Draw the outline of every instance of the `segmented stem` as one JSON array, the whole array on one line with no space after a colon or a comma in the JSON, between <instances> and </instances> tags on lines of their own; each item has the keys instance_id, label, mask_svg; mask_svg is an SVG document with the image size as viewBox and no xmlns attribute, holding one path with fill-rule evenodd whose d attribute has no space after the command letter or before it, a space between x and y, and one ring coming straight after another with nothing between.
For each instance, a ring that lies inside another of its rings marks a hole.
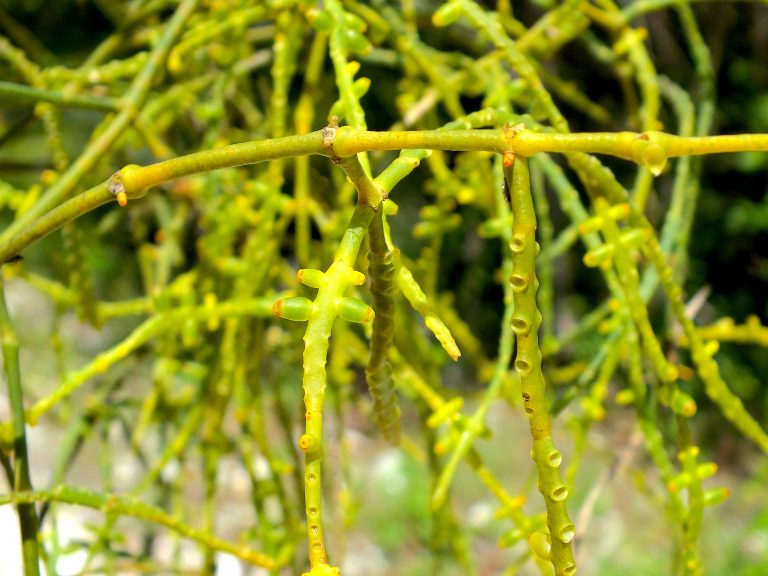
<instances>
[{"instance_id":1,"label":"segmented stem","mask_svg":"<svg viewBox=\"0 0 768 576\"><path fill-rule=\"evenodd\" d=\"M366 203L375 187L363 172L358 159L353 157L339 162L357 188L360 199L338 248L333 263L326 272L313 271L302 276L307 284L319 289L309 311L307 327L304 338L303 377L306 429L299 441L299 447L305 452L305 465L304 478L309 556L312 576L337 573L338 569L329 565L323 533L322 514L322 461L323 441L322 414L326 382L326 364L331 331L337 315L345 316L342 309L344 292L350 284L360 284L364 277L353 269L356 257L374 214L374 209Z\"/></svg>"},{"instance_id":2,"label":"segmented stem","mask_svg":"<svg viewBox=\"0 0 768 576\"><path fill-rule=\"evenodd\" d=\"M366 372L366 377L371 395L374 401L374 412L377 424L385 438L395 444L399 443L400 431L400 411L392 377L392 368L386 356L391 346L394 333L394 295L396 291L395 270L392 254L386 244L383 226L383 210L379 210L375 215L369 227L369 267L371 287L376 315L373 322L370 355Z\"/></svg>"},{"instance_id":3,"label":"segmented stem","mask_svg":"<svg viewBox=\"0 0 768 576\"><path fill-rule=\"evenodd\" d=\"M505 174L510 185L513 219L511 244L513 271L511 279L515 309L512 321L512 326L517 338L517 349L514 365L521 379L521 388L525 411L528 417L533 444L533 458L538 470L539 489L544 498L551 541L550 558L558 576L574 576L576 569L571 543L575 533L575 528L568 515L565 504L569 492L560 476L559 469L562 459L561 453L555 448L552 438L545 383L541 368L541 353L538 342L538 329L541 323L541 317L536 304L537 281L535 271L535 260L538 249L535 237L537 227L530 187L530 177L527 158L517 158L511 173L508 167Z\"/></svg>"}]
</instances>

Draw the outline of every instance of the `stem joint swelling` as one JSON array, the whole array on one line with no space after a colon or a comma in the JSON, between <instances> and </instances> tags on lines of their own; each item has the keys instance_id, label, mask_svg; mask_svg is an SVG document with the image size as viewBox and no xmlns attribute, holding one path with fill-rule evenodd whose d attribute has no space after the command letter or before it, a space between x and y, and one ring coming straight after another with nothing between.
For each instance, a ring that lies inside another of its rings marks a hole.
<instances>
[{"instance_id":1,"label":"stem joint swelling","mask_svg":"<svg viewBox=\"0 0 768 576\"><path fill-rule=\"evenodd\" d=\"M140 198L146 194L147 189L141 185L140 181L142 170L140 166L134 164L130 164L115 172L108 181L108 189L111 194L114 195L119 205L122 207L126 206L129 198L134 199Z\"/></svg>"},{"instance_id":2,"label":"stem joint swelling","mask_svg":"<svg viewBox=\"0 0 768 576\"><path fill-rule=\"evenodd\" d=\"M321 130L323 148L330 150L330 157L335 164L339 163L341 159L334 150L333 143L336 137L339 127L339 120L338 116L334 115L330 118L328 125Z\"/></svg>"}]
</instances>

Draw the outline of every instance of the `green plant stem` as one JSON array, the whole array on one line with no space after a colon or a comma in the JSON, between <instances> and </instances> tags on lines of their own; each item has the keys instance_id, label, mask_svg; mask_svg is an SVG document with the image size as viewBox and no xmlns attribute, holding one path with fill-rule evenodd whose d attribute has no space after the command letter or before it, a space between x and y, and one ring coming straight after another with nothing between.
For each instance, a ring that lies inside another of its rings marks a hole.
<instances>
[{"instance_id":1,"label":"green plant stem","mask_svg":"<svg viewBox=\"0 0 768 576\"><path fill-rule=\"evenodd\" d=\"M294 122L296 132L299 136L310 132L315 118L314 101L317 96L318 86L321 76L328 43L327 35L322 33L316 33L310 48L308 61L304 71L304 83L303 90L295 107ZM295 223L295 246L297 262L302 266L308 265L310 256L311 236L309 212L310 208L310 164L308 156L296 156L294 163L294 178Z\"/></svg>"},{"instance_id":2,"label":"green plant stem","mask_svg":"<svg viewBox=\"0 0 768 576\"><path fill-rule=\"evenodd\" d=\"M21 228L0 245L0 264L5 263L14 258L26 247L56 231L66 224L76 219L82 215L110 201L114 201L114 196L108 191L108 182L104 182L71 199L37 219L30 224Z\"/></svg>"},{"instance_id":3,"label":"green plant stem","mask_svg":"<svg viewBox=\"0 0 768 576\"><path fill-rule=\"evenodd\" d=\"M668 298L673 314L682 327L689 342L692 357L698 373L704 384L705 391L709 397L720 409L723 414L740 432L758 445L764 453L768 453L768 434L747 410L739 397L732 392L721 376L718 364L713 358L714 354L707 349L692 319L688 316L680 287L674 280L674 272L667 260L657 240L653 237L646 247L646 253L658 272L661 284ZM642 215L632 214L637 223L650 228L650 224Z\"/></svg>"},{"instance_id":4,"label":"green plant stem","mask_svg":"<svg viewBox=\"0 0 768 576\"><path fill-rule=\"evenodd\" d=\"M128 356L135 350L157 335L166 333L172 329L181 330L185 321L206 322L216 318L238 316L242 315L268 317L272 315L274 297L232 302L222 302L213 306L193 308L189 307L177 308L171 311L157 314L143 322L128 336L115 346L99 354L94 360L78 370L69 373L64 383L50 395L40 400L26 412L26 422L34 426L42 416L66 398L70 396L91 378L108 370L112 365ZM3 423L0 427L0 443L9 444L12 440L12 430L8 423Z\"/></svg>"},{"instance_id":5,"label":"green plant stem","mask_svg":"<svg viewBox=\"0 0 768 576\"><path fill-rule=\"evenodd\" d=\"M332 140L332 151L323 141L323 130L301 135L236 144L180 157L144 167L132 166L122 171L123 185L129 198L141 197L150 187L184 176L223 168L256 163L292 156L316 154L341 158L352 156L360 152L414 149L432 149L459 151L488 151L502 153L508 150L527 157L540 152L579 152L605 154L646 164L677 156L746 151L768 151L768 134L750 134L729 136L681 137L659 132L578 133L568 134L543 133L527 130L490 129L378 132L358 130L350 127L340 127Z\"/></svg>"},{"instance_id":6,"label":"green plant stem","mask_svg":"<svg viewBox=\"0 0 768 576\"><path fill-rule=\"evenodd\" d=\"M688 508L686 512L686 520L683 524L683 549L682 558L684 573L688 576L701 576L703 572L701 562L699 543L703 517L704 497L700 476L697 469L698 465L697 459L699 452L699 448L693 444L687 419L677 417L680 445L678 457L682 464L683 471L690 479L690 483L687 488L688 492Z\"/></svg>"},{"instance_id":7,"label":"green plant stem","mask_svg":"<svg viewBox=\"0 0 768 576\"><path fill-rule=\"evenodd\" d=\"M325 368L331 330L337 314L337 305L348 285L348 277L368 226L373 216L373 209L365 204L358 204L331 266L324 274L324 281L314 300L305 335L303 386L306 411L306 436L322 444L322 413L326 382L326 372ZM305 465L305 494L310 563L313 570L317 567L328 564L323 536L321 491L322 465L322 449L306 450Z\"/></svg>"},{"instance_id":8,"label":"green plant stem","mask_svg":"<svg viewBox=\"0 0 768 576\"><path fill-rule=\"evenodd\" d=\"M305 453L305 466L304 477L309 557L312 575L339 572L329 565L325 545L322 518L322 471L323 441L322 414L327 376L326 365L331 332L345 291L351 283L357 283L359 275L353 268L359 250L374 215L374 209L368 204L370 193L378 190L364 173L362 167L356 157L340 159L339 164L358 190L359 200L348 226L340 242L332 265L322 275L323 280L311 307L304 339L303 381L306 427L304 437L305 443L299 442Z\"/></svg>"},{"instance_id":9,"label":"green plant stem","mask_svg":"<svg viewBox=\"0 0 768 576\"><path fill-rule=\"evenodd\" d=\"M5 230L1 238L7 239L71 195L80 181L95 165L98 160L103 156L137 116L153 82L161 69L171 48L181 32L185 23L197 6L200 0L183 0L176 11L152 52L147 63L132 83L121 104L121 110L100 136L90 143L86 150L56 182L44 193L30 210L19 216L9 228Z\"/></svg>"},{"instance_id":10,"label":"green plant stem","mask_svg":"<svg viewBox=\"0 0 768 576\"><path fill-rule=\"evenodd\" d=\"M427 421L428 425L433 424L431 420L435 415L442 414L447 416L440 421L446 420L452 428L451 433L457 435L468 428L468 421L462 414L451 411L451 402L447 402L437 391L430 386L402 356L395 347L390 352L390 357L395 365L398 383L405 390L421 398L432 412L432 416ZM502 484L484 462L482 457L475 447L470 445L466 455L466 461L475 472L479 478L497 498L500 504L499 514L511 517L521 532L526 534L530 531L532 523L522 510L522 506L525 502L525 496L514 497L508 493Z\"/></svg>"},{"instance_id":11,"label":"green plant stem","mask_svg":"<svg viewBox=\"0 0 768 576\"><path fill-rule=\"evenodd\" d=\"M347 13L339 0L327 0L325 3L327 12L332 16L334 23L333 29L330 34L329 53L335 72L335 76L340 98L346 119L351 126L363 130L367 128L364 111L359 99L355 94L353 88L354 79L348 67L348 41L356 32L359 37L359 32L351 28L347 20ZM368 173L367 160L361 159L364 170Z\"/></svg>"},{"instance_id":12,"label":"green plant stem","mask_svg":"<svg viewBox=\"0 0 768 576\"><path fill-rule=\"evenodd\" d=\"M543 172L536 164L531 163L531 186L537 218L541 249L537 265L540 284L538 295L539 301L539 307L542 314L542 349L545 350L551 346L554 341L554 323L555 319L554 308L554 275L553 260L551 256L550 249L553 243L554 229L550 213L549 201L544 186Z\"/></svg>"},{"instance_id":13,"label":"green plant stem","mask_svg":"<svg viewBox=\"0 0 768 576\"><path fill-rule=\"evenodd\" d=\"M569 129L567 121L557 108L549 92L545 89L543 84L530 60L519 49L514 41L508 37L502 25L473 0L453 0L461 6L462 10L473 26L487 36L522 79L526 81L533 101L531 108L538 108L543 116L547 117L558 132L566 133ZM530 154L521 154L525 156L530 156Z\"/></svg>"},{"instance_id":14,"label":"green plant stem","mask_svg":"<svg viewBox=\"0 0 768 576\"><path fill-rule=\"evenodd\" d=\"M391 366L387 358L388 352L392 344L394 333L395 296L396 290L395 269L392 253L386 243L383 225L383 209L376 212L369 228L369 269L371 290L374 300L375 316L372 329L370 354L365 374L370 393L374 402L374 413L377 424L384 437L393 444L398 444L400 439L400 411L397 400Z\"/></svg>"},{"instance_id":15,"label":"green plant stem","mask_svg":"<svg viewBox=\"0 0 768 576\"><path fill-rule=\"evenodd\" d=\"M58 502L77 505L101 511L106 514L119 514L144 520L164 526L187 538L200 543L209 549L230 554L251 564L273 570L279 566L278 560L244 546L232 544L191 526L158 508L128 496L102 493L61 485L49 491L28 491L18 492L8 495L0 495L0 504L33 505L40 502Z\"/></svg>"},{"instance_id":16,"label":"green plant stem","mask_svg":"<svg viewBox=\"0 0 768 576\"><path fill-rule=\"evenodd\" d=\"M510 281L513 287L514 309L512 327L517 337L517 349L514 366L520 376L523 401L533 441L532 455L537 467L539 478L539 489L544 499L547 512L547 523L551 539L550 559L558 576L572 576L577 572L571 544L576 530L569 518L565 505L569 491L560 478L559 468L563 457L553 444L544 377L541 368L541 353L538 342L538 329L541 323L541 316L536 304L537 281L535 271L536 239L536 220L530 188L530 177L527 158L517 158L512 170L508 169L505 175L510 185L513 219L511 243L513 271Z\"/></svg>"},{"instance_id":17,"label":"green plant stem","mask_svg":"<svg viewBox=\"0 0 768 576\"><path fill-rule=\"evenodd\" d=\"M57 57L48 50L43 43L28 30L13 18L2 8L0 8L0 28L9 38L13 42L25 51L33 60L42 64L49 64L57 61Z\"/></svg>"},{"instance_id":18,"label":"green plant stem","mask_svg":"<svg viewBox=\"0 0 768 576\"><path fill-rule=\"evenodd\" d=\"M514 333L511 322L515 308L512 285L508 282L504 282L504 308L501 333L498 348L498 355L493 368L493 374L476 411L467 421L456 442L449 459L443 468L434 488L431 505L433 510L439 509L444 504L459 462L474 448L474 443L479 434L486 429L486 417L493 401L497 399L503 384L508 376L514 345ZM510 208L501 194L502 183L504 178L499 158L497 157L494 169L495 188L497 192L496 203L496 217L502 221L510 221ZM502 278L508 278L514 269L510 253L507 249L504 254L501 268ZM508 246L513 233L507 226L501 232L502 238Z\"/></svg>"},{"instance_id":19,"label":"green plant stem","mask_svg":"<svg viewBox=\"0 0 768 576\"><path fill-rule=\"evenodd\" d=\"M124 191L129 199L141 198L149 188L180 177L218 169L255 163L292 156L313 154L343 158L365 151L416 149L434 149L460 151L514 152L526 157L541 152L581 152L606 154L630 160L659 169L666 163L667 158L679 156L746 151L768 151L768 134L751 134L728 136L680 137L658 132L583 133L565 134L540 133L529 130L448 130L397 132L370 132L342 126L336 134L330 149L323 139L323 131L294 136L236 144L172 159L143 167L130 165L117 172L109 182L98 185L33 221L28 212L4 232L0 249L0 264L16 256L22 249L83 214L108 202L116 191Z\"/></svg>"},{"instance_id":20,"label":"green plant stem","mask_svg":"<svg viewBox=\"0 0 768 576\"><path fill-rule=\"evenodd\" d=\"M714 122L716 99L716 87L715 72L711 53L704 39L691 6L684 3L677 3L676 8L691 54L699 84L696 102L696 123L694 135L704 136L710 133ZM678 233L676 249L674 255L675 266L679 276L683 275L688 265L688 253L692 227L700 190L699 178L702 170L702 159L695 158L690 161L691 184L688 191L685 209Z\"/></svg>"},{"instance_id":21,"label":"green plant stem","mask_svg":"<svg viewBox=\"0 0 768 576\"><path fill-rule=\"evenodd\" d=\"M274 57L271 71L273 80L273 86L270 100L269 133L272 138L285 136L286 130L289 89L296 67L296 59L300 47L299 28L290 11L286 10L278 15L273 45L273 51ZM273 180L282 186L283 181L284 161L278 160L269 164L269 172Z\"/></svg>"},{"instance_id":22,"label":"green plant stem","mask_svg":"<svg viewBox=\"0 0 768 576\"><path fill-rule=\"evenodd\" d=\"M617 272L631 316L641 337L642 347L654 367L657 376L662 383L662 398L675 410L685 414L690 417L695 413L696 407L692 400L679 406L674 403L673 398L680 392L677 386L678 370L667 359L651 324L647 309L641 295L639 283L639 275L632 259L630 247L622 244L622 238L618 227L610 216L607 201L603 198L595 198L594 203L597 213L603 220L603 233L608 245L615 247L612 260Z\"/></svg>"},{"instance_id":23,"label":"green plant stem","mask_svg":"<svg viewBox=\"0 0 768 576\"><path fill-rule=\"evenodd\" d=\"M119 110L119 102L113 98L83 94L69 94L53 90L48 90L11 82L0 81L0 100L12 101L26 103L35 103L40 101L65 106L111 112Z\"/></svg>"},{"instance_id":24,"label":"green plant stem","mask_svg":"<svg viewBox=\"0 0 768 576\"><path fill-rule=\"evenodd\" d=\"M30 475L30 465L27 447L26 424L24 417L23 394L20 376L19 361L19 344L7 309L4 288L4 280L0 274L0 337L2 341L2 353L10 406L12 414L13 456L13 492L17 493L32 490ZM37 535L38 525L38 517L33 503L18 503L17 508L22 544L22 553L25 576L37 576L39 572L39 559Z\"/></svg>"}]
</instances>

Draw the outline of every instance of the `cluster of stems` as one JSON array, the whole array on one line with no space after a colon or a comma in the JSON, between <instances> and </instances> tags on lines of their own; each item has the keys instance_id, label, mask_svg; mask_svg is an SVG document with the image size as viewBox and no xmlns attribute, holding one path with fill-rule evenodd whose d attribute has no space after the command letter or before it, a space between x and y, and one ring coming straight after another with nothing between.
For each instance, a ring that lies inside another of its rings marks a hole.
<instances>
[{"instance_id":1,"label":"cluster of stems","mask_svg":"<svg viewBox=\"0 0 768 576\"><path fill-rule=\"evenodd\" d=\"M0 147L37 118L46 137L45 168L36 180L0 178L0 206L11 218L0 234L0 335L9 410L0 425L0 462L8 480L0 504L17 506L25 576L56 572L74 544L62 528L68 504L99 511L104 517L89 539L81 571L183 571L189 546L199 547L203 573L214 573L220 552L275 574L339 575L345 558L346 534L373 495L356 464L381 438L415 464L431 485L418 511L430 524L413 532L430 552L432 574L456 564L469 574L503 562L510 575L527 563L541 575L573 576L593 559L578 543L592 520L593 494L575 515L571 496L579 478L597 495L632 457L633 447L616 451L599 480L581 463L594 454L589 436L600 422L632 408L638 436L658 473L645 475L671 524L675 573L696 576L705 569L699 539L706 526L705 509L728 498L729 488L704 486L718 469L706 447L697 445L696 413L709 400L740 435L768 453L768 433L726 381L719 343L766 347L768 329L757 316L700 323L685 290L704 155L768 152L768 134L710 135L716 102L711 58L692 8L682 2L637 0L621 8L609 0L561 2L533 20L515 13L510 1L446 0L427 15L416 1L282 0L253 5L245 0L138 0L127 3L94 2L116 28L78 67L67 66L0 8L0 65L0 99L14 112L0 115ZM637 17L666 8L675 12L699 89L693 94L658 71ZM494 528L502 560L475 558L462 507L465 465L498 508ZM569 81L562 47L576 44L601 67L614 70L623 95L621 121L583 85ZM52 312L50 367L45 372L19 355L30 314L12 298L21 287L42 293ZM40 429L62 430L48 486L34 486L28 437ZM578 301L584 314L573 313L564 277L583 267L595 269L605 288ZM483 443L500 440L534 459L528 475L509 476ZM98 488L78 488L70 474L91 443L98 446ZM224 511L230 495L220 482L233 469L233 490L250 503L233 539ZM103 340L88 359L74 352L74 318ZM120 538L124 517L143 521L141 550ZM67 141L83 122L92 135L75 158ZM576 111L588 131L572 132L563 107ZM464 38L461 51L439 48L452 35ZM161 558L162 538L174 546L170 568ZM126 484L119 471L130 464L141 477ZM526 422L530 437L509 439L518 422ZM523 509L533 482L542 496ZM570 439L555 448L553 433L569 431ZM201 494L201 504L188 502L189 483ZM61 258L49 253L60 232ZM581 241L584 258L571 257Z\"/></svg>"}]
</instances>

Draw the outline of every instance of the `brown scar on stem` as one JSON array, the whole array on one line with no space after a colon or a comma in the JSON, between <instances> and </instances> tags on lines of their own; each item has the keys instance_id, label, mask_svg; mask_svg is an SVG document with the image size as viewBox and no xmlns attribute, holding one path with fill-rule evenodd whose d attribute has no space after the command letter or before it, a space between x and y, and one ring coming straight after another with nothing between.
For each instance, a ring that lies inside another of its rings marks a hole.
<instances>
[{"instance_id":1,"label":"brown scar on stem","mask_svg":"<svg viewBox=\"0 0 768 576\"><path fill-rule=\"evenodd\" d=\"M339 126L339 120L338 116L334 115L330 118L328 125L322 129L321 133L323 146L331 151L332 156L331 157L334 163L338 163L340 159L336 154L333 148L333 142L336 136Z\"/></svg>"},{"instance_id":2,"label":"brown scar on stem","mask_svg":"<svg viewBox=\"0 0 768 576\"><path fill-rule=\"evenodd\" d=\"M110 180L108 189L116 198L119 205L123 207L127 205L127 194L123 183L121 171L118 171L113 174Z\"/></svg>"},{"instance_id":3,"label":"brown scar on stem","mask_svg":"<svg viewBox=\"0 0 768 576\"><path fill-rule=\"evenodd\" d=\"M525 129L525 125L522 123L518 123L517 125L511 126L507 124L503 128L505 136L508 141L513 139ZM509 168L513 166L515 161L516 156L514 150L510 148L504 151L503 156L503 163L504 167Z\"/></svg>"}]
</instances>

